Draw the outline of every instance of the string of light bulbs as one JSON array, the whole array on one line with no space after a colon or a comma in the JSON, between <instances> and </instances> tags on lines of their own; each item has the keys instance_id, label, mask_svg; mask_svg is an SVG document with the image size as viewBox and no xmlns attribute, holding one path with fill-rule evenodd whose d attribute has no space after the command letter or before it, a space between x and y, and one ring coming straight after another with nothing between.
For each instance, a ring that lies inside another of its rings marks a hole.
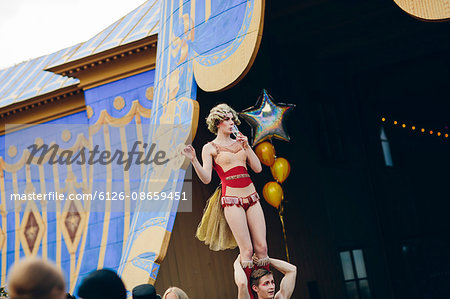
<instances>
[{"instance_id":1,"label":"string of light bulbs","mask_svg":"<svg viewBox=\"0 0 450 299\"><path fill-rule=\"evenodd\" d=\"M414 125L408 125L405 123L401 123L396 120L394 120L388 121L386 117L382 117L381 119L382 123L386 123L387 124L391 122L395 126L397 126L405 129L409 129L413 131L420 132L426 134L433 135L444 138L448 138L449 134L448 133L430 129L426 129L422 127L421 128L417 127ZM447 127L444 129L448 129Z\"/></svg>"}]
</instances>

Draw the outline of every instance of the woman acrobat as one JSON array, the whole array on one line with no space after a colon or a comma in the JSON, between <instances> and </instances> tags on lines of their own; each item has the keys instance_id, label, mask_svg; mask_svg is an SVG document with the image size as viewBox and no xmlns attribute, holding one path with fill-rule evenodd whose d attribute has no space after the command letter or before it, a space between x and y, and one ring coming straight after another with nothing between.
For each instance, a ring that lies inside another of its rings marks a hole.
<instances>
[{"instance_id":1,"label":"woman acrobat","mask_svg":"<svg viewBox=\"0 0 450 299\"><path fill-rule=\"evenodd\" d=\"M213 167L221 178L221 186L209 200L197 232L197 237L206 243L214 250L221 250L236 247L236 243L239 248L241 264L246 274L250 276L254 264L251 256L256 255L258 262L255 266L267 268L270 260L267 253L266 232L266 226L263 212L259 201L259 197L247 171L247 163L254 172L258 173L262 171L261 163L255 153L249 145L247 137L238 131L235 133L236 139L231 138L235 126L240 124L237 114L233 109L226 104L220 104L212 108L206 120L209 130L216 135L215 139L203 146L202 153L203 166L198 160L194 149L190 144L184 149L183 154L190 159L195 170L201 181L206 184L210 183ZM232 236L227 236L229 229L231 229Z\"/></svg>"}]
</instances>

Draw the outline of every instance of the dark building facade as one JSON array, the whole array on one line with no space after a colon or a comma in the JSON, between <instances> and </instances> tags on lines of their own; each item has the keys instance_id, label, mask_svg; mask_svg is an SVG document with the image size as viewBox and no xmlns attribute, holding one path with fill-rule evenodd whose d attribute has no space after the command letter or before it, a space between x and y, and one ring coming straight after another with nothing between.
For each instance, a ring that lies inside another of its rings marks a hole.
<instances>
[{"instance_id":1,"label":"dark building facade","mask_svg":"<svg viewBox=\"0 0 450 299\"><path fill-rule=\"evenodd\" d=\"M212 94L199 91L198 98L200 108L199 127L194 145L198 152L204 142L213 138L202 123L210 108L219 102L227 102L239 111L249 107L248 102L255 103L263 88L267 89L276 102L293 103L297 105L287 122L291 142L273 141L277 156L286 158L291 164L291 175L283 185L286 203L285 219L291 261L298 266L298 278L293 298L327 299L335 298L449 298L450 270L448 204L449 197L448 179L450 140L447 136L449 120L448 87L450 80L450 23L426 22L410 17L391 1L284 1L280 4L269 0L266 4L264 33L258 56L248 75L236 86L226 91ZM285 258L281 226L276 210L264 202L263 207L267 221L269 253L272 257ZM180 215L176 220L173 239L177 240L176 228L189 222L193 232L200 218L202 205L196 220ZM272 177L267 166L261 174L255 176L258 193ZM222 257L230 265L235 255L223 252ZM169 271L169 266L162 264L160 277ZM250 136L250 128L244 123L241 130ZM169 247L168 257L174 252L175 241ZM194 177L194 186L205 189ZM206 259L215 259L220 254L212 253ZM182 279L170 281L183 286ZM159 285L165 285L165 278L160 278Z\"/></svg>"}]
</instances>

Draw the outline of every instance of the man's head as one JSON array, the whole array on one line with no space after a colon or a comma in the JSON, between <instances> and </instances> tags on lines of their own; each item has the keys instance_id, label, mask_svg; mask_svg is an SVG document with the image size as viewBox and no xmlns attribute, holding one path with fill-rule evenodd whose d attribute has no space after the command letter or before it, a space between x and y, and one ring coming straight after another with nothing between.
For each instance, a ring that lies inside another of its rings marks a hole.
<instances>
[{"instance_id":1,"label":"man's head","mask_svg":"<svg viewBox=\"0 0 450 299\"><path fill-rule=\"evenodd\" d=\"M63 275L59 269L52 263L36 258L27 258L17 262L11 269L8 276L8 286L9 298L40 299L65 299L65 284Z\"/></svg>"},{"instance_id":2,"label":"man's head","mask_svg":"<svg viewBox=\"0 0 450 299\"><path fill-rule=\"evenodd\" d=\"M127 296L125 287L122 281L118 275L113 271L106 269L101 269L90 273L89 275L84 278L78 290L78 297L86 299L126 299Z\"/></svg>"},{"instance_id":3,"label":"man's head","mask_svg":"<svg viewBox=\"0 0 450 299\"><path fill-rule=\"evenodd\" d=\"M253 271L251 275L250 281L252 289L257 295L257 299L270 299L274 298L275 292L275 284L272 272L271 272L264 268Z\"/></svg>"},{"instance_id":4,"label":"man's head","mask_svg":"<svg viewBox=\"0 0 450 299\"><path fill-rule=\"evenodd\" d=\"M154 286L150 284L142 284L133 288L132 293L132 298L135 299L161 299L161 295L157 294L156 290Z\"/></svg>"}]
</instances>

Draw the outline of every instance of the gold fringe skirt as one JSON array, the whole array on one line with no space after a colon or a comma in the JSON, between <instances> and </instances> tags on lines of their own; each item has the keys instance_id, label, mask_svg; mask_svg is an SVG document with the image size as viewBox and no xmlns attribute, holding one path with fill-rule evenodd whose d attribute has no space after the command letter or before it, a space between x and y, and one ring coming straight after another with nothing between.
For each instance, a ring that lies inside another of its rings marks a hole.
<instances>
[{"instance_id":1,"label":"gold fringe skirt","mask_svg":"<svg viewBox=\"0 0 450 299\"><path fill-rule=\"evenodd\" d=\"M221 204L221 187L220 185L208 200L200 223L197 229L196 236L199 240L204 242L211 250L216 251L228 249L233 249L237 247L237 244L224 215L224 210Z\"/></svg>"}]
</instances>

